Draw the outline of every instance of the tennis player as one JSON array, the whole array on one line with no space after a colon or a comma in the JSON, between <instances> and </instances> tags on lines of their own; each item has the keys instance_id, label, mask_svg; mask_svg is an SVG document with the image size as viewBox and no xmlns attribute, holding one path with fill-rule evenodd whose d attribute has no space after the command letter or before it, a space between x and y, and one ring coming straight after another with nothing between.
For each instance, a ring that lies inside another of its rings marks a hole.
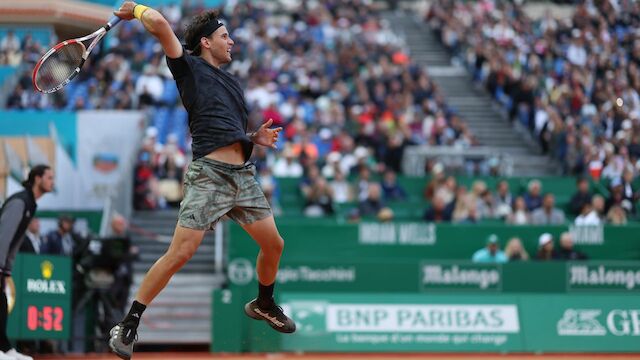
<instances>
[{"instance_id":1,"label":"tennis player","mask_svg":"<svg viewBox=\"0 0 640 360\"><path fill-rule=\"evenodd\" d=\"M220 67L232 61L231 50L234 44L226 27L219 21L217 12L209 11L196 16L187 27L185 35L187 53L173 31L170 25L157 10L127 1L114 13L124 20L139 19L147 31L157 38L164 50L169 68L176 82L183 103L189 114L189 125L192 137L193 162L189 166L184 182L184 195L174 236L168 250L149 270L140 286L130 310L126 317L111 330L109 344L112 350L123 359L131 358L140 319L146 307L166 285L172 276L193 256L202 240L206 230L212 229L221 217L226 215L238 223L256 241L260 248L257 259L257 270L259 285L257 298L245 305L245 313L253 319L264 320L278 332L291 333L295 331L295 324L274 301L273 296L275 280L284 243L276 227L270 207L255 177L255 166L248 162L254 144L274 147L282 128L270 129L271 119L254 132L247 133L248 111L242 90L237 80Z\"/></svg>"},{"instance_id":2,"label":"tennis player","mask_svg":"<svg viewBox=\"0 0 640 360\"><path fill-rule=\"evenodd\" d=\"M11 346L6 332L8 316L8 305L5 291L5 283L10 280L11 273L15 257L24 239L24 235L29 224L34 215L37 208L36 200L45 194L52 191L54 186L54 175L50 167L46 165L37 165L31 169L26 180L22 183L24 190L16 193L7 199L0 210L0 360L33 360L32 357L19 353Z\"/></svg>"}]
</instances>

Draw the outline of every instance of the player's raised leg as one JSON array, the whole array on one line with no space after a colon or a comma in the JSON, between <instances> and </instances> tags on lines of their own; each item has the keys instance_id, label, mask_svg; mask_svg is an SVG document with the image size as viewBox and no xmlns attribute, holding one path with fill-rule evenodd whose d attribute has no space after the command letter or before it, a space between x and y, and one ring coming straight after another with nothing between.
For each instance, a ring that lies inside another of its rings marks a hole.
<instances>
[{"instance_id":1,"label":"player's raised leg","mask_svg":"<svg viewBox=\"0 0 640 360\"><path fill-rule=\"evenodd\" d=\"M188 262L196 251L202 241L205 231L191 229L177 225L172 242L165 254L157 260L147 273L140 286L129 312L122 321L111 329L109 344L112 350L123 359L129 359L133 352L133 348L136 341L137 330L142 314L147 306L165 287L173 275Z\"/></svg>"},{"instance_id":2,"label":"player's raised leg","mask_svg":"<svg viewBox=\"0 0 640 360\"><path fill-rule=\"evenodd\" d=\"M268 217L249 224L241 224L244 230L256 241L260 248L258 255L256 268L258 277L259 285L258 297L245 305L245 312L248 316L257 320L264 320L273 328L278 331L286 333L291 333L295 331L296 327L294 322L284 314L282 310L275 302L273 298L274 287L280 259L284 246L284 242L277 229L273 216Z\"/></svg>"}]
</instances>

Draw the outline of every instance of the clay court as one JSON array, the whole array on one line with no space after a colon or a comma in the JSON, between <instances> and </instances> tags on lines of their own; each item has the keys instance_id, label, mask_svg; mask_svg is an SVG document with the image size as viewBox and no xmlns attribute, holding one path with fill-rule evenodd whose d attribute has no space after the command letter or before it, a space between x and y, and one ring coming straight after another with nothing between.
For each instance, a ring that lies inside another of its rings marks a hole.
<instances>
[{"instance_id":1,"label":"clay court","mask_svg":"<svg viewBox=\"0 0 640 360\"><path fill-rule=\"evenodd\" d=\"M503 355L489 354L392 354L308 354L302 355L280 354L246 355L213 355L205 353L171 353L145 353L135 354L134 359L139 360L163 359L170 360L204 360L209 359L232 360L352 360L362 360L366 359L377 360L466 360L470 359L487 360L499 359L512 360L535 360L539 359L552 360L568 359L577 360L632 359L640 359L640 354L514 354ZM98 355L60 356L56 357L46 356L37 357L36 359L58 360L67 359L120 359L114 355L102 354Z\"/></svg>"}]
</instances>

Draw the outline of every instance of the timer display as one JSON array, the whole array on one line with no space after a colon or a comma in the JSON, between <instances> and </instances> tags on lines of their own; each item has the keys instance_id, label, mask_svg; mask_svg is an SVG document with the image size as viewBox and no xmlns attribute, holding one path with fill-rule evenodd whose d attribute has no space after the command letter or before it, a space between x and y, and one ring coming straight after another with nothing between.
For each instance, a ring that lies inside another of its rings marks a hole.
<instances>
[{"instance_id":1,"label":"timer display","mask_svg":"<svg viewBox=\"0 0 640 360\"><path fill-rule=\"evenodd\" d=\"M41 308L30 304L27 309L27 327L31 332L40 329L47 331L54 331L58 332L63 331L63 327L64 311L62 307L58 306L44 306Z\"/></svg>"}]
</instances>

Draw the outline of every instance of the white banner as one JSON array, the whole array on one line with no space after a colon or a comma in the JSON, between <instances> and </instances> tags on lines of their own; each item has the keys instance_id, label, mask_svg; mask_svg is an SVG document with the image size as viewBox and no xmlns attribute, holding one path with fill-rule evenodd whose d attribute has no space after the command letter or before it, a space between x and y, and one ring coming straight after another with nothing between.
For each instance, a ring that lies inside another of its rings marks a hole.
<instances>
[{"instance_id":1,"label":"white banner","mask_svg":"<svg viewBox=\"0 0 640 360\"><path fill-rule=\"evenodd\" d=\"M142 127L143 113L135 111L82 111L77 113L77 166L78 172L81 176L81 185L78 189L80 202L76 208L91 209L101 209L105 199L113 191L118 191L122 177L130 174L128 167L134 166L130 163L138 147L142 134ZM128 178L124 181L133 181Z\"/></svg>"},{"instance_id":2,"label":"white banner","mask_svg":"<svg viewBox=\"0 0 640 360\"><path fill-rule=\"evenodd\" d=\"M328 332L381 332L474 333L518 333L520 329L516 305L438 305L404 304L391 305L383 304L329 304L326 309L326 327Z\"/></svg>"},{"instance_id":3,"label":"white banner","mask_svg":"<svg viewBox=\"0 0 640 360\"><path fill-rule=\"evenodd\" d=\"M57 139L56 135L52 133L52 139L55 143L55 149L54 164L50 164L55 170L55 191L42 197L38 202L38 209L43 210L101 210L108 195L122 186L121 180L132 182L131 169L133 165L131 162L139 145L142 134L142 127L143 113L135 111L81 111L76 114L76 130L77 134L75 163ZM8 196L14 192L22 190L21 186L14 186L10 183L7 190Z\"/></svg>"}]
</instances>

